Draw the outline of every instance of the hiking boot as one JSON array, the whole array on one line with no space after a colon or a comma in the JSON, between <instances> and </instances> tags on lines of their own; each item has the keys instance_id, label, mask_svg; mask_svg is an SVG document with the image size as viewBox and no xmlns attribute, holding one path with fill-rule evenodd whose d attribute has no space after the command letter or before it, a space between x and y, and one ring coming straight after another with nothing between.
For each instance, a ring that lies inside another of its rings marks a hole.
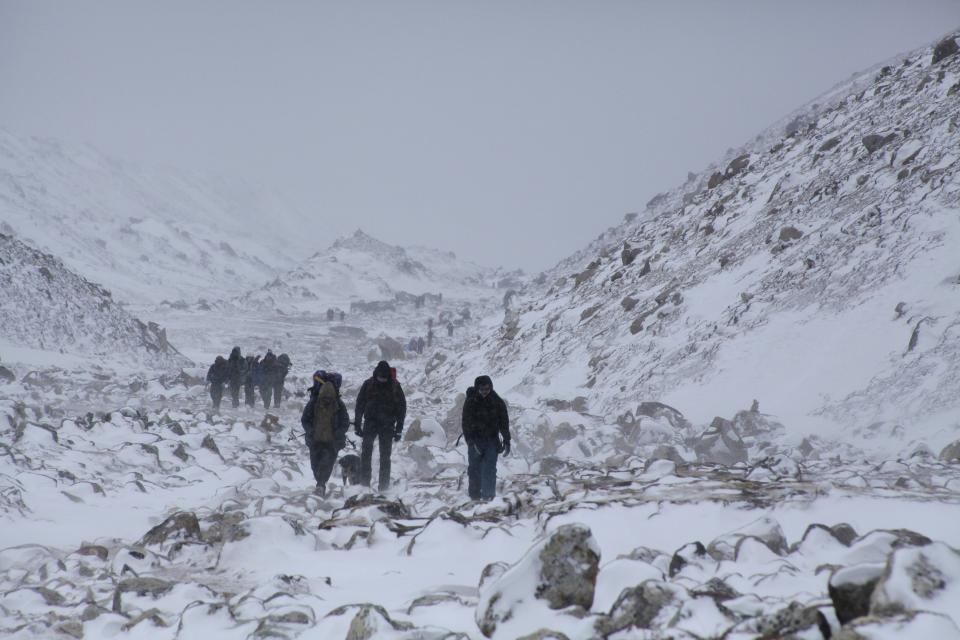
<instances>
[{"instance_id":1,"label":"hiking boot","mask_svg":"<svg viewBox=\"0 0 960 640\"><path fill-rule=\"evenodd\" d=\"M326 496L326 484L318 484L314 490L314 494L321 498Z\"/></svg>"}]
</instances>

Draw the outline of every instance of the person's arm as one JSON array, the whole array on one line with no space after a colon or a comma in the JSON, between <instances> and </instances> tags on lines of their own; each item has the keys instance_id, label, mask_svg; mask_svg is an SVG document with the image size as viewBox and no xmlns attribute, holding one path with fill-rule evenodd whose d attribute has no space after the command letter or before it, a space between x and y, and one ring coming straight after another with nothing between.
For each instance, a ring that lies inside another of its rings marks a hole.
<instances>
[{"instance_id":1,"label":"person's arm","mask_svg":"<svg viewBox=\"0 0 960 640\"><path fill-rule=\"evenodd\" d=\"M504 453L509 455L510 447L511 436L509 428L509 417L506 402L500 399L500 404L499 411L500 415L498 429L503 445Z\"/></svg>"},{"instance_id":2,"label":"person's arm","mask_svg":"<svg viewBox=\"0 0 960 640\"><path fill-rule=\"evenodd\" d=\"M398 435L402 433L406 415L406 404L405 395L399 382L395 382L397 399L397 413L395 429L395 434Z\"/></svg>"},{"instance_id":3,"label":"person's arm","mask_svg":"<svg viewBox=\"0 0 960 640\"><path fill-rule=\"evenodd\" d=\"M315 397L312 397L305 406L301 417L301 425L306 433L312 433L313 429L314 412L315 402Z\"/></svg>"},{"instance_id":4,"label":"person's arm","mask_svg":"<svg viewBox=\"0 0 960 640\"><path fill-rule=\"evenodd\" d=\"M369 380L367 380L362 384L357 396L355 404L354 421L355 430L358 436L361 435L362 423L366 406Z\"/></svg>"}]
</instances>

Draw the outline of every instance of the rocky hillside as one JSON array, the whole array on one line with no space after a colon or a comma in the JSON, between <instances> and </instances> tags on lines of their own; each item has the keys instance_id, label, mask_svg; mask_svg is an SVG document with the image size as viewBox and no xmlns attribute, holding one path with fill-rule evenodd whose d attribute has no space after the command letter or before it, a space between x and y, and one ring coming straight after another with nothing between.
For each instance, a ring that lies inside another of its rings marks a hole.
<instances>
[{"instance_id":1,"label":"rocky hillside","mask_svg":"<svg viewBox=\"0 0 960 640\"><path fill-rule=\"evenodd\" d=\"M16 235L61 258L73 270L110 288L122 302L150 303L203 298L214 299L241 292L292 266L306 251L298 248L297 236L277 226L288 206L271 194L242 185L200 179L187 174L143 169L106 157L89 148L71 148L53 141L19 137L0 130L0 232ZM284 252L267 247L284 246Z\"/></svg>"},{"instance_id":2,"label":"rocky hillside","mask_svg":"<svg viewBox=\"0 0 960 640\"><path fill-rule=\"evenodd\" d=\"M957 259L960 234L960 61L954 37L938 45L915 51L831 91L710 170L653 199L643 213L604 233L586 250L565 261L516 299L500 325L476 353L451 360L433 374L433 384L463 386L479 367L492 371L515 396L544 400L582 396L589 412L628 420L641 400L666 400L699 422L746 407L755 399L792 425L844 425L886 431L929 420L934 428L960 420L960 399L955 392L960 376L960 264Z\"/></svg>"},{"instance_id":3,"label":"rocky hillside","mask_svg":"<svg viewBox=\"0 0 960 640\"><path fill-rule=\"evenodd\" d=\"M115 302L110 292L67 269L58 259L34 249L11 236L0 235L0 337L5 343L5 350L17 347L144 363L155 369L185 366L191 363L167 342L165 331L153 323L146 324L131 316Z\"/></svg>"},{"instance_id":4,"label":"rocky hillside","mask_svg":"<svg viewBox=\"0 0 960 640\"><path fill-rule=\"evenodd\" d=\"M332 306L349 307L351 302L391 301L398 296L440 295L462 299L500 298L506 289L497 292L498 287L516 286L520 281L520 274L484 267L458 259L455 254L424 247L405 248L387 244L358 229L354 234L336 240L330 247L315 254L295 268L237 299L237 304L244 307L293 311L322 312Z\"/></svg>"}]
</instances>

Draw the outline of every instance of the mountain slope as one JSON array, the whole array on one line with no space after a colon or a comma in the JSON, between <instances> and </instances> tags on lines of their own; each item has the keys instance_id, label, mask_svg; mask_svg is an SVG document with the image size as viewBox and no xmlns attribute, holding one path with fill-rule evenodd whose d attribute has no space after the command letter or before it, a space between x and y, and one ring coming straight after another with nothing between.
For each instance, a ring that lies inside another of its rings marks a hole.
<instances>
[{"instance_id":1,"label":"mountain slope","mask_svg":"<svg viewBox=\"0 0 960 640\"><path fill-rule=\"evenodd\" d=\"M489 298L503 296L495 290L504 278L506 283L513 282L518 275L458 260L454 254L424 247L405 248L387 244L357 229L354 234L337 240L328 248L315 254L296 267L258 289L251 291L237 299L238 304L245 307L321 312L332 306L346 306L352 301L392 300L399 294L440 294L454 298Z\"/></svg>"},{"instance_id":2,"label":"mountain slope","mask_svg":"<svg viewBox=\"0 0 960 640\"><path fill-rule=\"evenodd\" d=\"M217 298L246 289L295 264L297 236L278 228L279 212L289 207L274 196L245 186L199 179L188 174L146 170L108 158L89 148L70 148L53 141L17 137L0 129L0 232L15 234L62 258L73 270L112 289L123 302L154 303L167 299ZM274 251L271 246L286 246L289 251Z\"/></svg>"},{"instance_id":3,"label":"mountain slope","mask_svg":"<svg viewBox=\"0 0 960 640\"><path fill-rule=\"evenodd\" d=\"M185 366L192 364L167 342L165 332L153 323L145 324L128 314L114 301L110 292L68 270L58 259L32 248L13 237L0 234L0 337L10 345L146 364L155 369Z\"/></svg>"},{"instance_id":4,"label":"mountain slope","mask_svg":"<svg viewBox=\"0 0 960 640\"><path fill-rule=\"evenodd\" d=\"M912 424L930 418L936 430L960 423L960 400L954 392L960 379L960 264L956 247L960 246L960 54L934 63L927 47L863 80L835 89L784 129L764 132L720 169L655 198L644 216L631 217L546 275L546 284L518 298L493 337L472 354L437 370L433 384L467 383L471 367L483 366L502 377L502 387L534 399L583 395L592 411L616 420L643 400L666 400L701 422L749 405L753 400L797 425L840 424L865 428L880 421Z\"/></svg>"}]
</instances>

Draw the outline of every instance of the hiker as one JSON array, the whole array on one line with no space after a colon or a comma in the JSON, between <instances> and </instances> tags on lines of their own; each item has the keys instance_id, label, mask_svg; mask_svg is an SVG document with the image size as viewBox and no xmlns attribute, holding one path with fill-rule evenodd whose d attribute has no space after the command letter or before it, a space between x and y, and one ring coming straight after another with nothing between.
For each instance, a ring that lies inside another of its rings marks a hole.
<instances>
[{"instance_id":1,"label":"hiker","mask_svg":"<svg viewBox=\"0 0 960 640\"><path fill-rule=\"evenodd\" d=\"M374 441L379 442L379 490L384 491L389 489L392 446L394 441L400 441L406 413L406 400L401 386L396 379L396 374L387 361L379 361L372 376L363 383L357 397L354 417L356 434L362 438L361 459L361 483L370 486L372 471L372 457Z\"/></svg>"},{"instance_id":2,"label":"hiker","mask_svg":"<svg viewBox=\"0 0 960 640\"><path fill-rule=\"evenodd\" d=\"M447 329L448 337L453 337L454 333L454 326L451 322L447 324Z\"/></svg>"},{"instance_id":3,"label":"hiker","mask_svg":"<svg viewBox=\"0 0 960 640\"><path fill-rule=\"evenodd\" d=\"M339 318L341 323L343 323L345 320L345 313L342 309L340 312Z\"/></svg>"},{"instance_id":4,"label":"hiker","mask_svg":"<svg viewBox=\"0 0 960 640\"><path fill-rule=\"evenodd\" d=\"M214 409L214 411L219 412L225 384L229 377L228 365L226 359L222 356L217 356L214 362L207 371L206 381L211 385L209 390Z\"/></svg>"},{"instance_id":5,"label":"hiker","mask_svg":"<svg viewBox=\"0 0 960 640\"><path fill-rule=\"evenodd\" d=\"M335 315L334 309L330 308L328 308L326 312L326 314L327 320L332 322L334 319L334 313Z\"/></svg>"},{"instance_id":6,"label":"hiker","mask_svg":"<svg viewBox=\"0 0 960 640\"><path fill-rule=\"evenodd\" d=\"M257 377L258 384L265 409L269 409L273 392L274 369L277 363L277 356L269 349L260 364Z\"/></svg>"},{"instance_id":7,"label":"hiker","mask_svg":"<svg viewBox=\"0 0 960 640\"><path fill-rule=\"evenodd\" d=\"M499 454L509 455L511 447L510 442L509 419L506 404L494 390L491 378L484 374L475 379L473 386L467 389L462 416L462 433L468 448L468 493L471 499L489 501L495 497L496 489L496 467Z\"/></svg>"},{"instance_id":8,"label":"hiker","mask_svg":"<svg viewBox=\"0 0 960 640\"><path fill-rule=\"evenodd\" d=\"M229 372L229 385L231 396L232 406L235 408L239 407L239 402L240 388L244 383L246 376L246 368L247 364L242 356L240 347L234 346L227 361Z\"/></svg>"},{"instance_id":9,"label":"hiker","mask_svg":"<svg viewBox=\"0 0 960 640\"><path fill-rule=\"evenodd\" d=\"M291 367L291 361L289 357L286 353L282 353L277 359L273 369L270 381L273 394L273 403L276 409L280 406L284 387L285 379L288 374Z\"/></svg>"},{"instance_id":10,"label":"hiker","mask_svg":"<svg viewBox=\"0 0 960 640\"><path fill-rule=\"evenodd\" d=\"M306 444L309 451L311 467L316 484L315 493L322 497L326 495L326 487L340 451L345 447L350 423L347 409L340 396L342 377L339 373L318 370L313 375L313 386L309 389L310 397L303 411L301 421L304 431Z\"/></svg>"},{"instance_id":11,"label":"hiker","mask_svg":"<svg viewBox=\"0 0 960 640\"><path fill-rule=\"evenodd\" d=\"M256 400L255 391L255 373L259 365L260 356L247 355L246 360L246 373L244 381L244 401L246 406L251 407L255 407Z\"/></svg>"}]
</instances>

